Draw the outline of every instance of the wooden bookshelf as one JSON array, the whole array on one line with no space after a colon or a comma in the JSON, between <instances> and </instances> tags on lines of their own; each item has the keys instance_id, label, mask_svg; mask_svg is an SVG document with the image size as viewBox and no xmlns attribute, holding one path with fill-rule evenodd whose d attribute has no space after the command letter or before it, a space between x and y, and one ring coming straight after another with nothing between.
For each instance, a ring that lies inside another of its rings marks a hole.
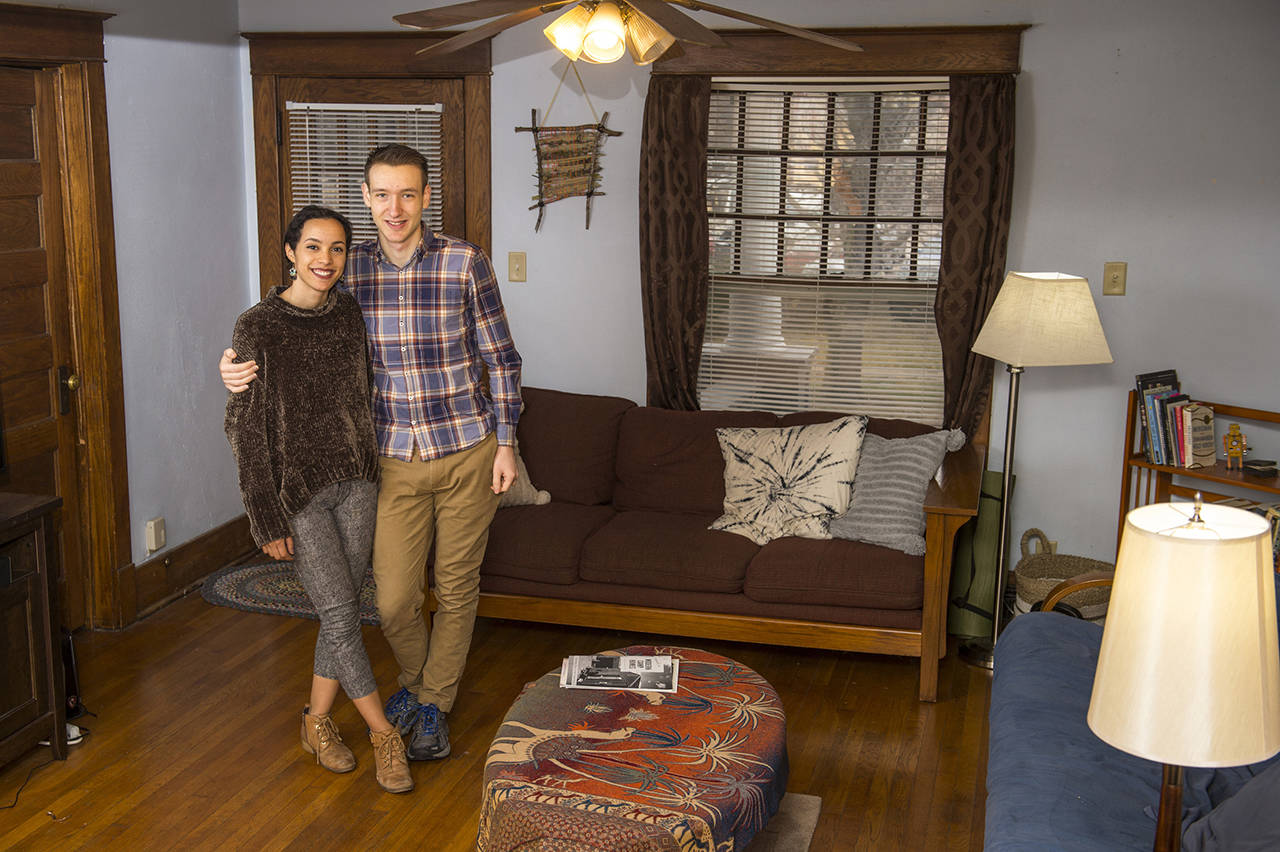
<instances>
[{"instance_id":1,"label":"wooden bookshelf","mask_svg":"<svg viewBox=\"0 0 1280 852\"><path fill-rule=\"evenodd\" d=\"M1262 477L1244 474L1240 469L1228 470L1225 461L1219 459L1213 467L1191 468L1155 464L1147 460L1142 444L1140 402L1136 391L1129 391L1122 471L1122 481L1116 542L1118 551L1126 514L1133 508L1152 503L1166 502L1172 497L1192 498L1199 491L1205 501L1212 502L1228 499L1234 496L1210 491L1188 482L1203 482L1234 486L1265 495L1280 495L1280 476ZM1193 400L1214 410L1215 423L1240 421L1280 425L1280 412L1231 405L1201 400ZM1174 482L1175 476L1185 482ZM1273 502L1264 498L1259 502Z\"/></svg>"}]
</instances>

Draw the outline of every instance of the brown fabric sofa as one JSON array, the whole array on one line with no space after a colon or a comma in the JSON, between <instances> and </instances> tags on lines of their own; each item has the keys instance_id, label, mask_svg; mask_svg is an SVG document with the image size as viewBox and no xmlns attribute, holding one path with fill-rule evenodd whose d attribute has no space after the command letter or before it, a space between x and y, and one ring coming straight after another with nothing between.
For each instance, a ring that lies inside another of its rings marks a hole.
<instances>
[{"instance_id":1,"label":"brown fabric sofa","mask_svg":"<svg viewBox=\"0 0 1280 852\"><path fill-rule=\"evenodd\" d=\"M625 399L526 387L518 434L520 450L533 484L553 495L549 505L500 508L493 522L482 572L480 614L503 618L806 647L916 656L921 657L920 700L936 699L938 659L945 653L946 598L955 532L977 511L980 477L985 459L986 428L960 451L949 454L927 497L926 556L920 557L861 542L783 537L760 547L745 537L706 528L722 512L724 466L714 429L729 426L783 426L824 422L839 415L813 412L779 417L765 412L675 411L639 406ZM888 438L920 435L933 428L902 420L872 419L867 430Z\"/></svg>"}]
</instances>

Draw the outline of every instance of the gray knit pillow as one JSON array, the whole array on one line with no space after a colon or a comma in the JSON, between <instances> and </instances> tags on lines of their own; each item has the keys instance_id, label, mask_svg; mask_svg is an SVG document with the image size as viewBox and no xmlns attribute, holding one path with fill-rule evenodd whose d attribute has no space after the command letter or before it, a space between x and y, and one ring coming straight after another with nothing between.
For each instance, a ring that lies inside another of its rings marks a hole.
<instances>
[{"instance_id":1,"label":"gray knit pillow","mask_svg":"<svg viewBox=\"0 0 1280 852\"><path fill-rule=\"evenodd\" d=\"M869 433L865 435L853 484L849 509L845 514L831 519L829 526L831 537L868 542L902 551L910 555L925 554L925 521L923 505L929 482L935 475L946 453L964 446L964 434L959 430L945 430L910 438L888 439Z\"/></svg>"}]
</instances>

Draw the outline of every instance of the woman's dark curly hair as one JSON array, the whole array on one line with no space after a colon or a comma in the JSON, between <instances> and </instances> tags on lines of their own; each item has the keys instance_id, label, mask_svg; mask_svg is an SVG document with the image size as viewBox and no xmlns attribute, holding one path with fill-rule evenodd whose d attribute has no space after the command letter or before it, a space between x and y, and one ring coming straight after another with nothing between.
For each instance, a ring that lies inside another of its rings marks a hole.
<instances>
[{"instance_id":1,"label":"woman's dark curly hair","mask_svg":"<svg viewBox=\"0 0 1280 852\"><path fill-rule=\"evenodd\" d=\"M337 221L343 228L347 245L350 249L352 238L352 227L348 219L340 213L332 209L317 205L307 205L298 210L290 221L286 229L283 242L290 248L296 250L303 228L308 221L319 219L329 219Z\"/></svg>"}]
</instances>

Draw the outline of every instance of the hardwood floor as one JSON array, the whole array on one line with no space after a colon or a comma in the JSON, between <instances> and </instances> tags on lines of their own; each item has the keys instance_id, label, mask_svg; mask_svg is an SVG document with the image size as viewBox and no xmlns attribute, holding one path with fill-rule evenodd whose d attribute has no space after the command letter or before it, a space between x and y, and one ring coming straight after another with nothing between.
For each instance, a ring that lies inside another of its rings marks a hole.
<instances>
[{"instance_id":1,"label":"hardwood floor","mask_svg":"<svg viewBox=\"0 0 1280 852\"><path fill-rule=\"evenodd\" d=\"M322 771L298 746L299 714L309 682L316 623L214 607L192 594L122 632L80 634L76 646L85 706L97 714L77 720L92 731L67 760L37 769L13 809L0 810L0 849L423 849L460 852L474 848L485 750L507 708L525 682L557 667L562 657L655 639L628 633L483 619L478 622L462 693L450 718L454 756L441 762L412 764L418 789L404 797L382 793L373 778L368 740L350 703L342 698L334 715L361 764L354 773L340 776ZM822 814L811 849L822 850L976 850L982 847L990 674L958 662L953 651L942 663L937 704L917 702L917 661L901 658L688 640L754 668L776 687L788 712L789 791L822 796ZM0 805L9 804L30 769L50 759L43 747L0 769ZM366 628L366 640L383 692L394 683L394 662L377 628Z\"/></svg>"}]
</instances>

